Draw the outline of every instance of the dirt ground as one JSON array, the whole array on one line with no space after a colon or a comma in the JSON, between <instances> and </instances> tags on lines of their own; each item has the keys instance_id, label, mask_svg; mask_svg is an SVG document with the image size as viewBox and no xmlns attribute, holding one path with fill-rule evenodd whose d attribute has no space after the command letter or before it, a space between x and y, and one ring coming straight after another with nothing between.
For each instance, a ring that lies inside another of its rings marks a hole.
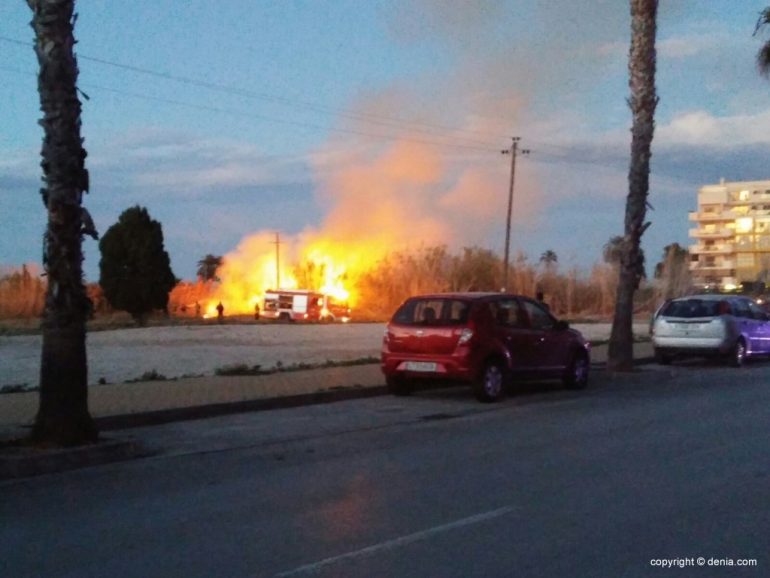
<instances>
[{"instance_id":1,"label":"dirt ground","mask_svg":"<svg viewBox=\"0 0 770 578\"><path fill-rule=\"evenodd\" d=\"M89 371L89 383L119 383L138 378L147 372L154 371L168 378L196 375L213 375L218 368L239 364L260 365L265 369L301 363L319 364L328 361L343 361L378 356L385 325L380 323L363 323L327 325L269 324L248 324L133 328L89 333L87 339ZM0 386L35 387L38 381L40 363L41 335L21 335L17 336L0 336ZM574 324L591 341L608 339L610 328L608 323ZM634 324L635 334L646 335L647 324Z\"/></svg>"}]
</instances>

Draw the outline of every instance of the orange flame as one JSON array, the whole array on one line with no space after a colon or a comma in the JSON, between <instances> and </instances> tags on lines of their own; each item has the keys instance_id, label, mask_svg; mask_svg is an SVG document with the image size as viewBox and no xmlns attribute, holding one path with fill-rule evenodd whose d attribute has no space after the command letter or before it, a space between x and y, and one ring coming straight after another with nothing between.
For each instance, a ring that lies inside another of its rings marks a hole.
<instances>
[{"instance_id":1,"label":"orange flame","mask_svg":"<svg viewBox=\"0 0 770 578\"><path fill-rule=\"evenodd\" d=\"M322 292L341 302L347 302L351 307L355 306L358 296L353 285L355 278L377 258L381 255L381 251L369 252L369 258L365 260L361 257L366 251L365 247L336 244L324 239L304 244L303 237L282 237L279 256L277 261L273 234L262 232L251 236L242 241L238 248L225 256L223 264L217 273L221 281L203 307L203 318L212 318L218 316L217 305L221 302L224 308L224 315L254 315L256 307L262 308L265 292L276 289L304 289Z\"/></svg>"}]
</instances>

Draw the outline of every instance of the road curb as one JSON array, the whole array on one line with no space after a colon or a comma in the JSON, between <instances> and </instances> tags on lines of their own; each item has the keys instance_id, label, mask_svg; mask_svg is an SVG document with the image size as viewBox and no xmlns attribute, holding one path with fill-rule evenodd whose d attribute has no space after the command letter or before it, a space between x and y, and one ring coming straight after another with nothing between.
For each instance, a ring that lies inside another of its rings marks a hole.
<instances>
[{"instance_id":1,"label":"road curb","mask_svg":"<svg viewBox=\"0 0 770 578\"><path fill-rule=\"evenodd\" d=\"M134 440L125 440L103 439L94 444L72 448L40 449L25 445L11 446L6 446L0 456L0 480L24 478L131 459L151 454L140 443Z\"/></svg>"},{"instance_id":2,"label":"road curb","mask_svg":"<svg viewBox=\"0 0 770 578\"><path fill-rule=\"evenodd\" d=\"M379 396L387 393L385 386L366 387L362 386L342 387L312 393L278 397L177 408L140 413L105 416L95 420L100 431L118 430L181 421L210 418L230 414L297 407Z\"/></svg>"},{"instance_id":3,"label":"road curb","mask_svg":"<svg viewBox=\"0 0 770 578\"><path fill-rule=\"evenodd\" d=\"M106 431L127 429L138 427L157 425L179 421L202 419L231 414L306 406L387 395L389 390L384 386L342 386L312 393L204 405L176 408L132 414L123 414L103 417L95 419L100 431ZM634 365L644 365L654 363L654 357L634 359ZM606 371L606 362L592 364L592 370Z\"/></svg>"},{"instance_id":4,"label":"road curb","mask_svg":"<svg viewBox=\"0 0 770 578\"><path fill-rule=\"evenodd\" d=\"M656 363L654 356L648 356L646 357L636 358L632 361L634 366L644 365L648 365ZM602 361L600 362L595 362L591 363L591 369L607 371L607 361Z\"/></svg>"}]
</instances>

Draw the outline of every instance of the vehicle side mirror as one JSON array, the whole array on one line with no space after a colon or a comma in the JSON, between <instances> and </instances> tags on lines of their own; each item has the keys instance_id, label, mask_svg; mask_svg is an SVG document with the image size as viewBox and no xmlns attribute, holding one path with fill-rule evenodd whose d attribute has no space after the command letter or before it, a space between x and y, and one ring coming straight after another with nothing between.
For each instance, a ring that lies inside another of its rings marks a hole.
<instances>
[{"instance_id":1,"label":"vehicle side mirror","mask_svg":"<svg viewBox=\"0 0 770 578\"><path fill-rule=\"evenodd\" d=\"M569 325L568 321L560 320L555 323L554 329L558 331L563 331L569 329Z\"/></svg>"}]
</instances>

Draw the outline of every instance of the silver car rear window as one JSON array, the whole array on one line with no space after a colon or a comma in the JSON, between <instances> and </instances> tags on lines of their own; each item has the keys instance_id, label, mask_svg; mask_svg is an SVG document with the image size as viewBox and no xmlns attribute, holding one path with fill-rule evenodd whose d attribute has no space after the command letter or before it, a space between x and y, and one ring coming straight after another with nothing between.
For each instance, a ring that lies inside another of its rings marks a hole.
<instances>
[{"instance_id":1,"label":"silver car rear window","mask_svg":"<svg viewBox=\"0 0 770 578\"><path fill-rule=\"evenodd\" d=\"M726 301L694 299L680 300L672 301L665 306L659 315L668 317L689 318L714 317L729 311L729 307Z\"/></svg>"}]
</instances>

